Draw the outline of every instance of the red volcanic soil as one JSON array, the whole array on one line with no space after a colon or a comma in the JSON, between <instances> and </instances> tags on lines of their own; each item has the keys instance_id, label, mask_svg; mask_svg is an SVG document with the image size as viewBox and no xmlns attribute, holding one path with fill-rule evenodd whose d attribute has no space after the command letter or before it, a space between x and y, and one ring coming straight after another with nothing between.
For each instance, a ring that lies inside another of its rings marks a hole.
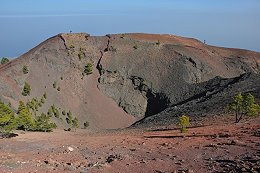
<instances>
[{"instance_id":1,"label":"red volcanic soil","mask_svg":"<svg viewBox=\"0 0 260 173\"><path fill-rule=\"evenodd\" d=\"M20 136L9 139L0 139L0 172L20 173L37 172L59 172L97 173L102 172L106 173L119 172L125 173L129 172L156 173L174 173L181 172L185 173L190 172L204 173L209 172L259 172L260 164L260 118L247 120L241 123L235 124L230 122L224 123L213 122L217 124L190 128L188 133L181 134L178 129L161 129L146 131L133 130L94 132L79 130L75 132L67 132L59 130L51 133L18 132Z\"/></svg>"}]
</instances>

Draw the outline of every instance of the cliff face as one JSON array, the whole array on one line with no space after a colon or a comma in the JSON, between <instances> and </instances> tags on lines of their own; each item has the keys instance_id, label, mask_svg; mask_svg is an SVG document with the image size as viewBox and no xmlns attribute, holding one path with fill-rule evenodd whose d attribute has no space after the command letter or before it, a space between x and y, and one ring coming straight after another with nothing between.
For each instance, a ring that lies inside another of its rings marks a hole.
<instances>
[{"instance_id":1,"label":"cliff face","mask_svg":"<svg viewBox=\"0 0 260 173\"><path fill-rule=\"evenodd\" d=\"M188 100L208 90L206 83L217 76L224 78L234 78L245 73L260 74L260 53L245 50L221 48L203 44L197 40L169 35L135 34L123 34L94 37L81 33L79 34L61 34L47 40L20 57L0 67L0 96L2 101L11 103L13 107L17 108L19 99L25 102L33 98L40 98L45 91L47 95L47 102L40 108L40 112L46 112L50 106L54 104L61 110L71 111L80 121L82 126L84 121L89 121L93 128L115 128L126 127L137 120L154 115L158 115L176 105L186 104ZM32 90L30 96L24 97L21 92L25 82L30 83ZM84 69L87 63L93 64L93 73L89 75L84 75ZM24 65L28 66L29 73L25 74L21 71ZM66 126L61 119L55 121L61 126ZM213 80L219 84L226 80ZM52 86L55 82L60 91ZM258 89L256 85L254 91Z\"/></svg>"}]
</instances>

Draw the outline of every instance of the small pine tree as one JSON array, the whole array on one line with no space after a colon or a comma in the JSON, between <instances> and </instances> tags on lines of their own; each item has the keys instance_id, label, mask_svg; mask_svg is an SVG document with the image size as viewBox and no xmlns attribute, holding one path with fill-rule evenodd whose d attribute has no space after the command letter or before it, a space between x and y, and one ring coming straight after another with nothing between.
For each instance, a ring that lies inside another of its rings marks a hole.
<instances>
[{"instance_id":1,"label":"small pine tree","mask_svg":"<svg viewBox=\"0 0 260 173\"><path fill-rule=\"evenodd\" d=\"M53 88L56 88L57 87L57 83L58 82L54 81L53 86Z\"/></svg>"},{"instance_id":2,"label":"small pine tree","mask_svg":"<svg viewBox=\"0 0 260 173\"><path fill-rule=\"evenodd\" d=\"M25 64L22 69L23 73L26 74L29 72L28 68Z\"/></svg>"},{"instance_id":3,"label":"small pine tree","mask_svg":"<svg viewBox=\"0 0 260 173\"><path fill-rule=\"evenodd\" d=\"M26 82L25 83L22 93L23 96L27 96L30 95L31 88L29 84Z\"/></svg>"},{"instance_id":4,"label":"small pine tree","mask_svg":"<svg viewBox=\"0 0 260 173\"><path fill-rule=\"evenodd\" d=\"M88 126L89 128L89 122L87 121L85 122L84 122L83 126L84 124L84 128L85 130Z\"/></svg>"},{"instance_id":5,"label":"small pine tree","mask_svg":"<svg viewBox=\"0 0 260 173\"><path fill-rule=\"evenodd\" d=\"M181 130L181 133L187 132L187 127L189 126L190 122L189 121L189 117L185 115L181 115L183 116L179 117L179 124L181 127L180 132Z\"/></svg>"},{"instance_id":6,"label":"small pine tree","mask_svg":"<svg viewBox=\"0 0 260 173\"><path fill-rule=\"evenodd\" d=\"M75 117L72 121L72 127L77 128L79 127L78 123L78 119Z\"/></svg>"},{"instance_id":7,"label":"small pine tree","mask_svg":"<svg viewBox=\"0 0 260 173\"><path fill-rule=\"evenodd\" d=\"M91 63L87 63L87 64L84 69L84 73L88 75L92 74L93 72L93 64Z\"/></svg>"},{"instance_id":8,"label":"small pine tree","mask_svg":"<svg viewBox=\"0 0 260 173\"><path fill-rule=\"evenodd\" d=\"M9 59L5 57L4 56L1 60L1 63L2 65L8 63L9 61Z\"/></svg>"},{"instance_id":9,"label":"small pine tree","mask_svg":"<svg viewBox=\"0 0 260 173\"><path fill-rule=\"evenodd\" d=\"M29 130L33 128L35 124L35 123L29 110L21 100L19 103L19 105L17 114L18 116L16 118L17 125L19 130Z\"/></svg>"},{"instance_id":10,"label":"small pine tree","mask_svg":"<svg viewBox=\"0 0 260 173\"><path fill-rule=\"evenodd\" d=\"M44 98L47 99L47 94L46 91L43 95Z\"/></svg>"}]
</instances>

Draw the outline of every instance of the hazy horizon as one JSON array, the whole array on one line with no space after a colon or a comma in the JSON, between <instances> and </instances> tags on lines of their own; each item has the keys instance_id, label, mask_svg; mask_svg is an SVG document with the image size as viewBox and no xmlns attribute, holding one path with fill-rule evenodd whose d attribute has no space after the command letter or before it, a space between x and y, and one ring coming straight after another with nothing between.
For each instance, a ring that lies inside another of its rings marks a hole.
<instances>
[{"instance_id":1,"label":"hazy horizon","mask_svg":"<svg viewBox=\"0 0 260 173\"><path fill-rule=\"evenodd\" d=\"M144 0L140 1L134 0L127 2L116 0L107 1L103 0L92 1L88 0L79 0L75 1L63 0L58 0L54 1L48 0L41 2L30 0L4 0L0 5L0 21L1 25L0 30L0 57L17 57L26 52L48 38L60 33L68 32L71 30L74 32L86 32L92 35L101 35L121 33L142 33L171 34L199 39L200 41L206 40L207 44L224 47L247 49L260 52L260 2L256 0L231 0L227 1L223 0L216 1L210 0L198 0L195 2L191 0L163 0L159 1L153 0Z\"/></svg>"}]
</instances>

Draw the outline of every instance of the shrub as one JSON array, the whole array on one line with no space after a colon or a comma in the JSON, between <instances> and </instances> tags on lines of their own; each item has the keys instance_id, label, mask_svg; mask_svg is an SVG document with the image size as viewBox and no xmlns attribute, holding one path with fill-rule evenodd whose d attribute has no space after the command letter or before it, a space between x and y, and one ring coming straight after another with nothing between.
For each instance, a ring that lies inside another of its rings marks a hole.
<instances>
[{"instance_id":1,"label":"shrub","mask_svg":"<svg viewBox=\"0 0 260 173\"><path fill-rule=\"evenodd\" d=\"M245 95L241 95L243 94L240 92L238 94L234 96L233 100L229 105L229 110L234 111L235 113L235 122L238 123L245 115L248 116L257 116L260 110L260 106L256 103L255 102L254 97L253 95L249 93Z\"/></svg>"},{"instance_id":2,"label":"shrub","mask_svg":"<svg viewBox=\"0 0 260 173\"><path fill-rule=\"evenodd\" d=\"M28 84L26 81L23 89L22 94L24 96L30 95L31 88L29 84Z\"/></svg>"},{"instance_id":3,"label":"shrub","mask_svg":"<svg viewBox=\"0 0 260 173\"><path fill-rule=\"evenodd\" d=\"M85 122L84 122L83 126L84 124L84 128L85 130L88 126L89 128L89 122L87 121Z\"/></svg>"},{"instance_id":4,"label":"shrub","mask_svg":"<svg viewBox=\"0 0 260 173\"><path fill-rule=\"evenodd\" d=\"M93 72L93 64L91 63L87 63L87 64L84 69L84 73L88 75L92 74Z\"/></svg>"},{"instance_id":5,"label":"shrub","mask_svg":"<svg viewBox=\"0 0 260 173\"><path fill-rule=\"evenodd\" d=\"M84 52L80 51L78 55L80 61L81 60L85 57L85 56Z\"/></svg>"},{"instance_id":6,"label":"shrub","mask_svg":"<svg viewBox=\"0 0 260 173\"><path fill-rule=\"evenodd\" d=\"M9 61L9 59L5 57L4 56L1 60L1 63L2 65L8 63Z\"/></svg>"},{"instance_id":7,"label":"shrub","mask_svg":"<svg viewBox=\"0 0 260 173\"><path fill-rule=\"evenodd\" d=\"M53 88L56 88L57 87L57 83L58 82L54 81L53 86Z\"/></svg>"},{"instance_id":8,"label":"shrub","mask_svg":"<svg viewBox=\"0 0 260 173\"><path fill-rule=\"evenodd\" d=\"M46 91L43 95L44 98L47 99L47 94Z\"/></svg>"},{"instance_id":9,"label":"shrub","mask_svg":"<svg viewBox=\"0 0 260 173\"><path fill-rule=\"evenodd\" d=\"M181 127L180 132L181 130L181 133L187 132L187 127L189 126L190 122L189 121L189 117L185 115L181 115L183 116L179 117L179 124Z\"/></svg>"},{"instance_id":10,"label":"shrub","mask_svg":"<svg viewBox=\"0 0 260 173\"><path fill-rule=\"evenodd\" d=\"M66 115L66 111L64 109L62 112L62 115L66 116L64 115Z\"/></svg>"},{"instance_id":11,"label":"shrub","mask_svg":"<svg viewBox=\"0 0 260 173\"><path fill-rule=\"evenodd\" d=\"M72 121L72 127L77 128L79 127L78 123L78 119L75 117Z\"/></svg>"},{"instance_id":12,"label":"shrub","mask_svg":"<svg viewBox=\"0 0 260 173\"><path fill-rule=\"evenodd\" d=\"M159 40L156 42L157 47L158 46L161 44Z\"/></svg>"},{"instance_id":13,"label":"shrub","mask_svg":"<svg viewBox=\"0 0 260 173\"><path fill-rule=\"evenodd\" d=\"M61 86L57 87L57 91L60 91L61 90L60 87Z\"/></svg>"},{"instance_id":14,"label":"shrub","mask_svg":"<svg viewBox=\"0 0 260 173\"><path fill-rule=\"evenodd\" d=\"M75 48L75 46L71 44L69 47L71 49Z\"/></svg>"},{"instance_id":15,"label":"shrub","mask_svg":"<svg viewBox=\"0 0 260 173\"><path fill-rule=\"evenodd\" d=\"M60 79L63 80L63 76L61 76Z\"/></svg>"},{"instance_id":16,"label":"shrub","mask_svg":"<svg viewBox=\"0 0 260 173\"><path fill-rule=\"evenodd\" d=\"M138 45L134 45L133 47L134 49L138 49Z\"/></svg>"},{"instance_id":17,"label":"shrub","mask_svg":"<svg viewBox=\"0 0 260 173\"><path fill-rule=\"evenodd\" d=\"M23 73L26 74L29 72L28 68L25 64L22 69Z\"/></svg>"},{"instance_id":18,"label":"shrub","mask_svg":"<svg viewBox=\"0 0 260 173\"><path fill-rule=\"evenodd\" d=\"M44 97L42 97L40 103L43 104L45 103L45 101Z\"/></svg>"},{"instance_id":19,"label":"shrub","mask_svg":"<svg viewBox=\"0 0 260 173\"><path fill-rule=\"evenodd\" d=\"M60 116L59 110L54 106L56 105L52 105L50 109L51 109L51 111L56 118L59 118Z\"/></svg>"}]
</instances>

